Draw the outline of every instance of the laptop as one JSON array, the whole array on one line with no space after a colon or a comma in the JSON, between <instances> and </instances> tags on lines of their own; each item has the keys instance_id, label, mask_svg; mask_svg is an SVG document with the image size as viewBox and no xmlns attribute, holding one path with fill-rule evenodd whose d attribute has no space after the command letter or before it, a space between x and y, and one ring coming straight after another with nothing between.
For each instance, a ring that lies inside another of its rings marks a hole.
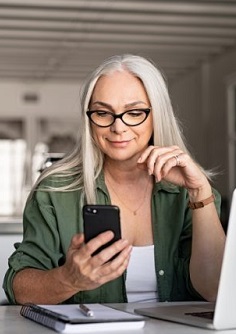
<instances>
[{"instance_id":1,"label":"laptop","mask_svg":"<svg viewBox=\"0 0 236 334\"><path fill-rule=\"evenodd\" d=\"M152 307L135 308L135 312L139 314L150 317L200 327L217 330L236 329L236 188L233 193L227 230L227 235L219 285L216 303L200 302L187 302L159 303Z\"/></svg>"}]
</instances>

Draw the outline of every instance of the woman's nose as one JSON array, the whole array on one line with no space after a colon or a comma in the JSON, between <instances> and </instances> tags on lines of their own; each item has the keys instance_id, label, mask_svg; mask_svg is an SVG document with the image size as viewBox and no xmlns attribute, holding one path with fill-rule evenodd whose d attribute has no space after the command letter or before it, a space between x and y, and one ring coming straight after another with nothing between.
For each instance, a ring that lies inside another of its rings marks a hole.
<instances>
[{"instance_id":1,"label":"woman's nose","mask_svg":"<svg viewBox=\"0 0 236 334\"><path fill-rule=\"evenodd\" d=\"M127 127L129 127L124 123L123 122L121 119L117 118L114 123L110 126L110 130L113 132L120 133L127 131Z\"/></svg>"}]
</instances>

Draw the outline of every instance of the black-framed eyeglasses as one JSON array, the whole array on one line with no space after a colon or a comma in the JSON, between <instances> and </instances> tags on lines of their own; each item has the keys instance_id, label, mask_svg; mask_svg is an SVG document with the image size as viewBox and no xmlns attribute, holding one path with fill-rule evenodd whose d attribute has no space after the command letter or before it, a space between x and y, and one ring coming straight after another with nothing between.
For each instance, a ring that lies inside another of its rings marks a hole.
<instances>
[{"instance_id":1,"label":"black-framed eyeglasses","mask_svg":"<svg viewBox=\"0 0 236 334\"><path fill-rule=\"evenodd\" d=\"M129 110L119 114L115 114L111 112L103 110L95 110L87 111L86 113L89 118L91 122L100 127L108 127L114 124L115 120L119 118L120 119L128 126L136 126L142 124L147 118L151 110L151 108L142 108L138 109L135 109Z\"/></svg>"}]
</instances>

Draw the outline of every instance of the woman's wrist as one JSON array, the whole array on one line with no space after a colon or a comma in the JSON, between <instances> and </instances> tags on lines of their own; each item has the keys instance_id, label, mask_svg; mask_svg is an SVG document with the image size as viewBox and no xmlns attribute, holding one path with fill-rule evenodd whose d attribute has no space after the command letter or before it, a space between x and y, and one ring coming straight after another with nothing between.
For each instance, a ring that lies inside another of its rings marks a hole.
<instances>
[{"instance_id":1,"label":"woman's wrist","mask_svg":"<svg viewBox=\"0 0 236 334\"><path fill-rule=\"evenodd\" d=\"M188 207L193 210L202 208L211 203L214 202L215 198L214 194L212 192L212 195L205 199L197 202L191 202L189 201Z\"/></svg>"},{"instance_id":2,"label":"woman's wrist","mask_svg":"<svg viewBox=\"0 0 236 334\"><path fill-rule=\"evenodd\" d=\"M212 195L212 189L209 183L207 185L199 188L193 189L188 189L189 199L191 203L193 203L203 201L211 197Z\"/></svg>"},{"instance_id":3,"label":"woman's wrist","mask_svg":"<svg viewBox=\"0 0 236 334\"><path fill-rule=\"evenodd\" d=\"M58 270L55 273L57 278L58 286L60 286L62 290L64 290L65 293L71 296L78 292L79 290L80 289L76 289L70 281L71 275L69 277L67 269L66 270L65 266L62 266L54 269Z\"/></svg>"}]
</instances>

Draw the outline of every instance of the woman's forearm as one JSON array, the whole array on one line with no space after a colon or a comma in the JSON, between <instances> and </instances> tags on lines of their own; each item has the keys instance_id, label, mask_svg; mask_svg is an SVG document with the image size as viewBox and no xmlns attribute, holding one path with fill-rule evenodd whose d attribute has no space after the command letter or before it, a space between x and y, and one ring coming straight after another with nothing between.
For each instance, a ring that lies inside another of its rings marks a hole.
<instances>
[{"instance_id":1,"label":"woman's forearm","mask_svg":"<svg viewBox=\"0 0 236 334\"><path fill-rule=\"evenodd\" d=\"M66 300L76 293L71 287L67 286L63 280L61 272L61 267L57 268L46 271L36 269L28 268L21 271L17 273L13 281L13 288L15 299L18 304L30 303L45 304L57 304L62 302Z\"/></svg>"},{"instance_id":2,"label":"woman's forearm","mask_svg":"<svg viewBox=\"0 0 236 334\"><path fill-rule=\"evenodd\" d=\"M217 214L214 203L211 203L200 209L193 210L192 223L193 227L192 251L190 265L190 275L193 286L206 300L212 301L216 300L223 256L225 241L225 234Z\"/></svg>"}]
</instances>

